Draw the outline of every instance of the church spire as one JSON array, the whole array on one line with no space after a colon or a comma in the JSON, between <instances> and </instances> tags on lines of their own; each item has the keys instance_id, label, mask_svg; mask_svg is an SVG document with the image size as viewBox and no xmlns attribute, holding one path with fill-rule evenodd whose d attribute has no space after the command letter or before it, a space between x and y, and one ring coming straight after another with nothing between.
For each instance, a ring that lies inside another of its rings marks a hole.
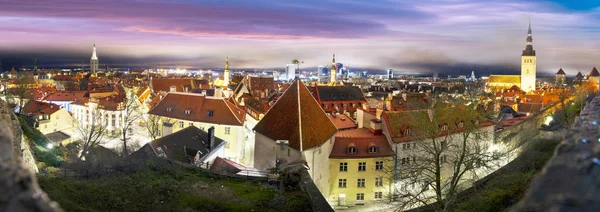
<instances>
[{"instance_id":1,"label":"church spire","mask_svg":"<svg viewBox=\"0 0 600 212\"><path fill-rule=\"evenodd\" d=\"M533 43L532 34L531 25L531 21L529 21L529 26L526 41L526 46L525 50L523 50L522 56L535 56L536 54L534 48L533 50L532 41Z\"/></svg>"},{"instance_id":2,"label":"church spire","mask_svg":"<svg viewBox=\"0 0 600 212\"><path fill-rule=\"evenodd\" d=\"M91 57L92 60L98 60L98 58L96 52L96 47L94 42L93 47L93 53Z\"/></svg>"},{"instance_id":3,"label":"church spire","mask_svg":"<svg viewBox=\"0 0 600 212\"><path fill-rule=\"evenodd\" d=\"M225 66L225 70L229 70L229 66L228 57L226 57Z\"/></svg>"}]
</instances>

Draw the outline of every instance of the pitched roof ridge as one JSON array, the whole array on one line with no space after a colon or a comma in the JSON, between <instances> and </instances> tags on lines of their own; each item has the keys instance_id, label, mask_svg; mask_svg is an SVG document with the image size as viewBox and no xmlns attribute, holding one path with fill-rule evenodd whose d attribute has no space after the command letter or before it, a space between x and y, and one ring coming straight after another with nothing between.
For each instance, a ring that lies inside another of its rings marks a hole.
<instances>
[{"instance_id":1,"label":"pitched roof ridge","mask_svg":"<svg viewBox=\"0 0 600 212\"><path fill-rule=\"evenodd\" d=\"M231 105L229 105L229 102L224 100L225 99L221 99L225 104L232 114L238 121L239 122L241 123L239 124L243 124L243 121L239 119L235 113L235 112L231 107ZM238 107L234 105L232 105L235 107ZM238 108L238 109L242 110L239 108Z\"/></svg>"},{"instance_id":2,"label":"pitched roof ridge","mask_svg":"<svg viewBox=\"0 0 600 212\"><path fill-rule=\"evenodd\" d=\"M298 123L299 131L299 139L300 151L303 151L302 125L301 107L300 94L300 86L298 82L298 80L296 80L297 86L297 92L298 110L298 119L299 125Z\"/></svg>"}]
</instances>

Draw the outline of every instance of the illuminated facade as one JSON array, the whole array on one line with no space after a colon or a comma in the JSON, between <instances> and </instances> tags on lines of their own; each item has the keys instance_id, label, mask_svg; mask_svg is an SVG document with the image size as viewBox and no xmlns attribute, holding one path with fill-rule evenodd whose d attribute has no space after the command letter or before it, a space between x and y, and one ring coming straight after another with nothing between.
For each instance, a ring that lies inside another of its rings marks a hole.
<instances>
[{"instance_id":1,"label":"illuminated facade","mask_svg":"<svg viewBox=\"0 0 600 212\"><path fill-rule=\"evenodd\" d=\"M337 69L335 59L335 54L333 54L332 65L330 71L330 83L331 85L335 85L336 81L336 74L337 70L335 69Z\"/></svg>"},{"instance_id":2,"label":"illuminated facade","mask_svg":"<svg viewBox=\"0 0 600 212\"><path fill-rule=\"evenodd\" d=\"M523 49L521 63L522 63L521 68L521 84L520 88L525 92L529 92L535 90L536 82L536 53L532 45L532 39L531 24L529 24L528 34L526 40L526 47L524 51Z\"/></svg>"}]
</instances>

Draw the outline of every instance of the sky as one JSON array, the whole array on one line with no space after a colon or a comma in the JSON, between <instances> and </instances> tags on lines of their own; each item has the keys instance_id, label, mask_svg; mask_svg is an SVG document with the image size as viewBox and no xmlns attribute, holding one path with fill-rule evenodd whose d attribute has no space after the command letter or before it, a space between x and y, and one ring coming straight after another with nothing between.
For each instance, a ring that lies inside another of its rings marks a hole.
<instances>
[{"instance_id":1,"label":"sky","mask_svg":"<svg viewBox=\"0 0 600 212\"><path fill-rule=\"evenodd\" d=\"M294 58L304 61L301 67L329 66L334 52L338 61L352 68L395 69L400 74L433 73L464 74L473 71L481 75L520 73L520 55L524 48L528 24L531 19L534 48L537 52L538 73L555 73L561 66L569 76L580 71L586 75L600 59L600 0L527 0L371 0L367 1L357 0L255 0L251 1L185 0L160 1L154 0L113 0L91 1L65 0L0 0L0 60L3 69L11 69L7 66L31 66L36 57L41 67L76 65L89 62L93 44L96 44L100 64L114 66L147 66L213 68L223 67L224 58L229 57L231 68L282 68Z\"/></svg>"}]
</instances>

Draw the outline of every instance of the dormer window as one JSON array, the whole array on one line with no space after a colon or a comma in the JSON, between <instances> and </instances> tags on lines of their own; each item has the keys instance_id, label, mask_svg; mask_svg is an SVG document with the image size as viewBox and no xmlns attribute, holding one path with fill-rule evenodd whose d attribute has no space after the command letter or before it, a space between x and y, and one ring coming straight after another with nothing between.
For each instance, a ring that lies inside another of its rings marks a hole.
<instances>
[{"instance_id":1,"label":"dormer window","mask_svg":"<svg viewBox=\"0 0 600 212\"><path fill-rule=\"evenodd\" d=\"M370 147L369 148L369 153L377 153L378 151L378 147L376 146L372 146Z\"/></svg>"},{"instance_id":2,"label":"dormer window","mask_svg":"<svg viewBox=\"0 0 600 212\"><path fill-rule=\"evenodd\" d=\"M167 112L172 112L172 108L167 108L167 110L166 108Z\"/></svg>"},{"instance_id":3,"label":"dormer window","mask_svg":"<svg viewBox=\"0 0 600 212\"><path fill-rule=\"evenodd\" d=\"M212 117L214 115L214 111L212 110L208 110L208 114L206 114L210 117Z\"/></svg>"},{"instance_id":4,"label":"dormer window","mask_svg":"<svg viewBox=\"0 0 600 212\"><path fill-rule=\"evenodd\" d=\"M349 146L347 150L348 154L356 154L357 152L357 148L353 146L350 147Z\"/></svg>"},{"instance_id":5,"label":"dormer window","mask_svg":"<svg viewBox=\"0 0 600 212\"><path fill-rule=\"evenodd\" d=\"M447 131L448 129L448 125L447 124L443 124L441 127L442 132L443 131Z\"/></svg>"},{"instance_id":6,"label":"dormer window","mask_svg":"<svg viewBox=\"0 0 600 212\"><path fill-rule=\"evenodd\" d=\"M464 128L464 122L460 121L457 125L458 125L458 128Z\"/></svg>"},{"instance_id":7,"label":"dormer window","mask_svg":"<svg viewBox=\"0 0 600 212\"><path fill-rule=\"evenodd\" d=\"M186 109L184 113L187 115L190 115L191 113L191 109Z\"/></svg>"},{"instance_id":8,"label":"dormer window","mask_svg":"<svg viewBox=\"0 0 600 212\"><path fill-rule=\"evenodd\" d=\"M410 136L411 134L411 129L410 128L406 128L405 130L404 128L404 136Z\"/></svg>"}]
</instances>

